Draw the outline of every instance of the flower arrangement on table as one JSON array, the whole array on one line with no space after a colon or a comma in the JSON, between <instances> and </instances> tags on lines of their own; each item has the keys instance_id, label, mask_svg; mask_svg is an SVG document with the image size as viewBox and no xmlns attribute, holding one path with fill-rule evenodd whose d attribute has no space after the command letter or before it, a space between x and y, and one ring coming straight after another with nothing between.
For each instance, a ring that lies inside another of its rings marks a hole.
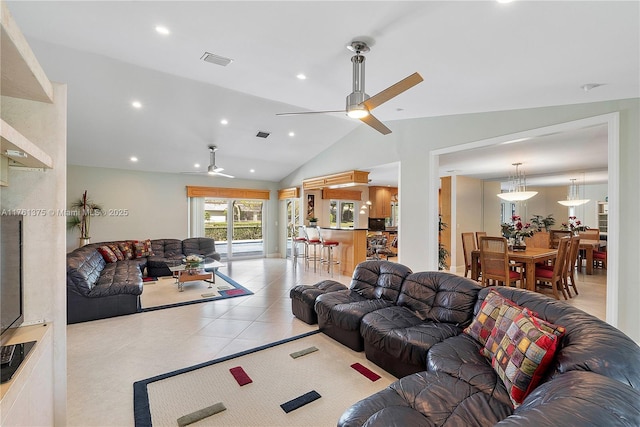
<instances>
[{"instance_id":1,"label":"flower arrangement on table","mask_svg":"<svg viewBox=\"0 0 640 427\"><path fill-rule=\"evenodd\" d=\"M581 231L586 231L589 227L582 224L581 221L576 218L576 216L570 216L569 219L568 223L562 223L562 230L569 231L570 231L574 234L576 234Z\"/></svg>"},{"instance_id":2,"label":"flower arrangement on table","mask_svg":"<svg viewBox=\"0 0 640 427\"><path fill-rule=\"evenodd\" d=\"M508 239L512 239L514 246L520 246L524 245L523 237L529 237L533 235L536 229L531 228L531 223L523 223L520 216L514 215L511 223L504 223L501 225L502 231L503 236Z\"/></svg>"},{"instance_id":3,"label":"flower arrangement on table","mask_svg":"<svg viewBox=\"0 0 640 427\"><path fill-rule=\"evenodd\" d=\"M196 271L203 263L204 259L201 257L197 255L189 255L183 259L183 261L185 265L185 269L189 271Z\"/></svg>"}]
</instances>

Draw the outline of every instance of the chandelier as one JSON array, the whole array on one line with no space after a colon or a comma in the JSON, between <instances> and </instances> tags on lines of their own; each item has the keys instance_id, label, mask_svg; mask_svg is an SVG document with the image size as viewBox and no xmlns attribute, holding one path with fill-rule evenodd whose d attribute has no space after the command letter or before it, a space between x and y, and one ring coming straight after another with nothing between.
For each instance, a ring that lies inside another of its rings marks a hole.
<instances>
[{"instance_id":1,"label":"chandelier","mask_svg":"<svg viewBox=\"0 0 640 427\"><path fill-rule=\"evenodd\" d=\"M570 207L579 206L584 204L590 201L590 199L580 199L579 192L579 186L575 183L576 179L570 179L571 183L569 186L567 200L558 201L558 203L564 206Z\"/></svg>"},{"instance_id":2,"label":"chandelier","mask_svg":"<svg viewBox=\"0 0 640 427\"><path fill-rule=\"evenodd\" d=\"M524 173L519 171L519 166L523 163L514 163L511 165L515 166L515 174L509 177L508 188L507 192L497 194L498 197L507 201L522 201L527 200L539 193L535 191L526 191L526 179Z\"/></svg>"}]
</instances>

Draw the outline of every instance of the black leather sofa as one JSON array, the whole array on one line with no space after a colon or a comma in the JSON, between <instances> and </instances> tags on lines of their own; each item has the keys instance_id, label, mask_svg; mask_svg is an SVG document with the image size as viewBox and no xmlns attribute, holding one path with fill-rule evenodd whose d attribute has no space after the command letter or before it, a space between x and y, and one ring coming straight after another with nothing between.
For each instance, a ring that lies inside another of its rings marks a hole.
<instances>
[{"instance_id":1,"label":"black leather sofa","mask_svg":"<svg viewBox=\"0 0 640 427\"><path fill-rule=\"evenodd\" d=\"M350 291L325 292L317 297L315 306L321 331L328 323L330 336L349 337L348 342L353 343L353 322L358 322L366 357L400 378L387 388L354 404L343 413L337 426L522 426L640 426L640 347L623 333L610 325L570 305L530 291L506 287L483 288L469 279L443 272L423 272L408 274L398 290L396 299L376 310L363 310L364 303L359 297L375 300L383 294L376 271L398 271L398 266L384 266L389 261L368 261L357 266ZM511 301L536 313L539 318L566 328L552 361L540 383L517 407L513 404L506 387L487 358L481 352L483 345L463 331L474 319L487 295L492 289ZM364 277L369 286L361 286ZM348 303L347 295L355 302Z\"/></svg>"},{"instance_id":2,"label":"black leather sofa","mask_svg":"<svg viewBox=\"0 0 640 427\"><path fill-rule=\"evenodd\" d=\"M215 250L215 241L209 238L190 238L182 241L175 239L160 239L151 241L152 255L134 259L107 263L98 250L99 247L110 244L117 244L122 242L103 242L86 245L67 254L67 323L69 324L140 312L140 296L143 290L143 273L146 269L148 276L168 276L172 274L168 267L181 264L183 258L188 255L197 254L204 257L205 261L220 260L220 256Z\"/></svg>"}]
</instances>

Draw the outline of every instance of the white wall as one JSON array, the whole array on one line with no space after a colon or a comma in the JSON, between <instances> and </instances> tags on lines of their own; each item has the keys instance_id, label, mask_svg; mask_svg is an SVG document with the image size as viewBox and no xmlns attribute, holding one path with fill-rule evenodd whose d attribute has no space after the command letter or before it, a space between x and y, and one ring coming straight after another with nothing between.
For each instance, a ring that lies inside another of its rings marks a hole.
<instances>
[{"instance_id":1,"label":"white wall","mask_svg":"<svg viewBox=\"0 0 640 427\"><path fill-rule=\"evenodd\" d=\"M640 210L638 191L640 183L640 172L636 162L640 157L640 99L623 100L563 106L415 119L387 123L394 133L383 137L365 126L361 126L318 156L281 181L281 187L299 185L302 179L331 172L353 169L365 164L383 164L400 160L400 191L399 261L417 271L437 268L437 233L425 218L428 212L437 212L437 183L433 179L430 160L430 151L539 128L619 111L619 128L620 148L619 159L610 159L609 173L619 176L620 207L618 212L621 224L625 224L624 233L620 233L619 242L608 242L617 246L619 268L617 272L619 291L616 297L618 316L613 322L635 340L640 342L640 286L640 279L636 267L640 261L637 244L640 239L640 223L635 218ZM378 158L380 150L384 150L386 159ZM431 246L425 242L435 242Z\"/></svg>"},{"instance_id":2,"label":"white wall","mask_svg":"<svg viewBox=\"0 0 640 427\"><path fill-rule=\"evenodd\" d=\"M482 193L483 184L482 180L461 176L453 176L451 180L455 180L455 192L452 193L452 205L455 198L455 227L452 231L452 239L455 239L455 258L451 256L451 266L455 266L455 271L460 271L464 272L464 254L462 246L461 233L466 232L473 232L482 231L483 227L483 211L482 207L483 191Z\"/></svg>"},{"instance_id":3,"label":"white wall","mask_svg":"<svg viewBox=\"0 0 640 427\"><path fill-rule=\"evenodd\" d=\"M269 255L277 252L278 240L276 223L278 219L277 184L272 182L217 178L165 173L157 173L70 165L67 169L67 181L68 207L72 200L80 198L85 189L93 201L100 204L109 214L109 210L127 210L127 215L109 215L92 219L91 226L91 242L130 239L149 239L170 238L183 239L189 237L188 222L188 199L186 193L186 185L232 188L246 188L271 190L271 198L268 202L262 221L266 224L265 233L265 254ZM78 247L78 230L67 231L67 252Z\"/></svg>"},{"instance_id":4,"label":"white wall","mask_svg":"<svg viewBox=\"0 0 640 427\"><path fill-rule=\"evenodd\" d=\"M24 323L53 323L53 360L49 360L48 365L40 368L53 378L53 395L45 395L52 378L31 378L27 381L42 382L42 387L30 387L37 392L27 397L45 408L52 404L55 425L66 425L66 290L65 245L65 217L55 213L66 208L66 121L67 85L54 84L54 104L2 97L2 118L48 154L53 159L53 169L42 171L22 171L14 169L9 170L9 186L0 190L1 209L25 209L31 212L46 212L46 214L28 214L23 219L23 273L25 313Z\"/></svg>"}]
</instances>

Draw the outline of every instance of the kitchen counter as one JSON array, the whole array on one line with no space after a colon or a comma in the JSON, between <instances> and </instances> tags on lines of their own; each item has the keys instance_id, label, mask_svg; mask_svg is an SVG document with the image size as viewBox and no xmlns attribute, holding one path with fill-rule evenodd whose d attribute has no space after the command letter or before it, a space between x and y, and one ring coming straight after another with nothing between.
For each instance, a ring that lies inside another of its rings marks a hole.
<instances>
[{"instance_id":1,"label":"kitchen counter","mask_svg":"<svg viewBox=\"0 0 640 427\"><path fill-rule=\"evenodd\" d=\"M367 244L367 237L368 229L364 228L342 228L318 227L323 238L322 239L336 241L340 243L337 251L333 250L340 259L340 263L338 267L340 273L346 276L352 276L354 270L356 265L366 260Z\"/></svg>"}]
</instances>

